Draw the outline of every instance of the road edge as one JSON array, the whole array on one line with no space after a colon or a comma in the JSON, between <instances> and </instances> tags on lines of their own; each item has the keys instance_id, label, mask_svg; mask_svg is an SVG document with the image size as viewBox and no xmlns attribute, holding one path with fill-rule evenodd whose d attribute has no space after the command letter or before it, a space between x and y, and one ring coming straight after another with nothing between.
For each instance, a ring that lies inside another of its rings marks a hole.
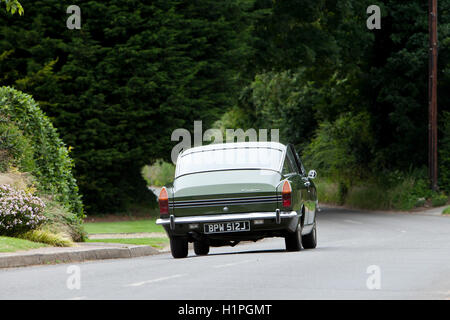
<instances>
[{"instance_id":1,"label":"road edge","mask_svg":"<svg viewBox=\"0 0 450 320\"><path fill-rule=\"evenodd\" d=\"M391 210L382 210L364 209L338 205L325 203L319 203L320 207L320 211L323 211L323 209L333 209L353 211L362 212L374 213L397 214L408 214L415 215L434 216L441 217L450 216L450 215L446 215L442 213L443 211L448 205L436 207L428 208L422 207L407 211Z\"/></svg>"},{"instance_id":2,"label":"road edge","mask_svg":"<svg viewBox=\"0 0 450 320\"><path fill-rule=\"evenodd\" d=\"M19 253L11 253L10 255L0 256L0 269L7 268L24 267L28 266L78 262L98 260L117 259L133 258L154 255L163 253L152 247L151 246L139 246L100 248L85 249L78 251L57 252L43 253L31 253L27 252Z\"/></svg>"}]
</instances>

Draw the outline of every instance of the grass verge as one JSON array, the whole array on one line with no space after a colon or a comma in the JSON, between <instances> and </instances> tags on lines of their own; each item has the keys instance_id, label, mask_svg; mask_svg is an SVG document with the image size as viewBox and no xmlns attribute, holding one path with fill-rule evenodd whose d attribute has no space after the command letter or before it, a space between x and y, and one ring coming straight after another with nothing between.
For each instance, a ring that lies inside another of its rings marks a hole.
<instances>
[{"instance_id":1,"label":"grass verge","mask_svg":"<svg viewBox=\"0 0 450 320\"><path fill-rule=\"evenodd\" d=\"M331 179L325 177L317 179L315 182L317 189L319 202L328 204L343 205L351 208L375 210L393 210L408 211L418 207L436 207L445 205L449 199L445 194L441 193L432 192L429 188L426 180L412 176L399 177L393 181L388 180L384 183L376 180L360 182L350 186L336 182Z\"/></svg>"},{"instance_id":2,"label":"grass verge","mask_svg":"<svg viewBox=\"0 0 450 320\"><path fill-rule=\"evenodd\" d=\"M446 207L448 208L444 209L443 214L449 214L450 216L450 207Z\"/></svg>"},{"instance_id":3,"label":"grass verge","mask_svg":"<svg viewBox=\"0 0 450 320\"><path fill-rule=\"evenodd\" d=\"M117 233L126 233L159 232L165 232L162 226L156 225L156 219L146 219L144 220L123 221L113 222L97 222L85 223L84 226L85 231L89 234Z\"/></svg>"},{"instance_id":4,"label":"grass verge","mask_svg":"<svg viewBox=\"0 0 450 320\"><path fill-rule=\"evenodd\" d=\"M115 243L126 244L145 245L152 246L152 247L160 249L164 247L164 245L168 243L169 239L167 238L124 238L116 239L112 238L114 239L90 239L86 241L88 242L92 242Z\"/></svg>"},{"instance_id":5,"label":"grass verge","mask_svg":"<svg viewBox=\"0 0 450 320\"><path fill-rule=\"evenodd\" d=\"M47 246L46 244L34 242L22 239L0 236L0 252L13 252L23 250L37 249L38 248Z\"/></svg>"}]
</instances>

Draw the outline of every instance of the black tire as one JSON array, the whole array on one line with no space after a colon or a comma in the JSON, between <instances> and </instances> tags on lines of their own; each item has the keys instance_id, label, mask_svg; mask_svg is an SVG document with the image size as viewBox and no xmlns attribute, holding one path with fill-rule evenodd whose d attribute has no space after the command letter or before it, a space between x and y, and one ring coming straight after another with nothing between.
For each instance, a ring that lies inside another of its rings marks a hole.
<instances>
[{"instance_id":1,"label":"black tire","mask_svg":"<svg viewBox=\"0 0 450 320\"><path fill-rule=\"evenodd\" d=\"M297 228L296 232L292 233L285 237L285 243L287 252L288 251L300 251L302 248L302 238L301 233L302 229L300 223Z\"/></svg>"},{"instance_id":2,"label":"black tire","mask_svg":"<svg viewBox=\"0 0 450 320\"><path fill-rule=\"evenodd\" d=\"M312 249L316 248L317 244L317 236L316 223L314 220L314 223L313 228L309 234L302 236L302 243L304 248L307 249Z\"/></svg>"},{"instance_id":3,"label":"black tire","mask_svg":"<svg viewBox=\"0 0 450 320\"><path fill-rule=\"evenodd\" d=\"M175 258L183 258L187 257L188 253L188 242L186 238L180 237L171 237L170 240L170 245L172 256Z\"/></svg>"},{"instance_id":4,"label":"black tire","mask_svg":"<svg viewBox=\"0 0 450 320\"><path fill-rule=\"evenodd\" d=\"M207 240L199 241L195 240L197 241L194 241L194 251L196 255L206 255L209 253L210 247L210 246Z\"/></svg>"}]
</instances>

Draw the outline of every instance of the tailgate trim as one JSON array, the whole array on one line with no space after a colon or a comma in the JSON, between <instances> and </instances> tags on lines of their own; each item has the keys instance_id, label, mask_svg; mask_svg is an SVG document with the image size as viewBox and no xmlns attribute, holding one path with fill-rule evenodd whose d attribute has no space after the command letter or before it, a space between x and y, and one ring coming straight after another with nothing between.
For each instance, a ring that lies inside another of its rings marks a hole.
<instances>
[{"instance_id":1,"label":"tailgate trim","mask_svg":"<svg viewBox=\"0 0 450 320\"><path fill-rule=\"evenodd\" d=\"M271 196L263 196L251 197L233 198L213 199L191 200L177 201L173 201L169 204L173 208L182 208L203 207L212 206L235 205L251 204L266 203L274 203L282 200L282 195L273 195Z\"/></svg>"},{"instance_id":2,"label":"tailgate trim","mask_svg":"<svg viewBox=\"0 0 450 320\"><path fill-rule=\"evenodd\" d=\"M175 217L174 220L175 224L203 223L216 222L221 222L243 220L275 219L277 218L277 212L253 212L251 213L246 213L224 214L213 215L197 216ZM300 215L295 211L291 211L289 212L280 212L280 219L294 218ZM159 218L161 219L157 219L156 224L161 225L170 225L170 219L163 219Z\"/></svg>"}]
</instances>

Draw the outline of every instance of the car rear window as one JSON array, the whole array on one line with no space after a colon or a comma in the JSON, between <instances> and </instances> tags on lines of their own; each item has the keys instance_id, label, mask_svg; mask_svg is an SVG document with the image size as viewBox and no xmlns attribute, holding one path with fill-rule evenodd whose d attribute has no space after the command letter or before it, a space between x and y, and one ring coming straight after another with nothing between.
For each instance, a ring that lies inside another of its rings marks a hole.
<instances>
[{"instance_id":1,"label":"car rear window","mask_svg":"<svg viewBox=\"0 0 450 320\"><path fill-rule=\"evenodd\" d=\"M240 169L266 169L280 171L280 165L283 154L283 150L278 148L258 147L248 147L246 148L232 148L192 151L185 154L181 154L176 166L176 177L192 173L219 170Z\"/></svg>"}]
</instances>

